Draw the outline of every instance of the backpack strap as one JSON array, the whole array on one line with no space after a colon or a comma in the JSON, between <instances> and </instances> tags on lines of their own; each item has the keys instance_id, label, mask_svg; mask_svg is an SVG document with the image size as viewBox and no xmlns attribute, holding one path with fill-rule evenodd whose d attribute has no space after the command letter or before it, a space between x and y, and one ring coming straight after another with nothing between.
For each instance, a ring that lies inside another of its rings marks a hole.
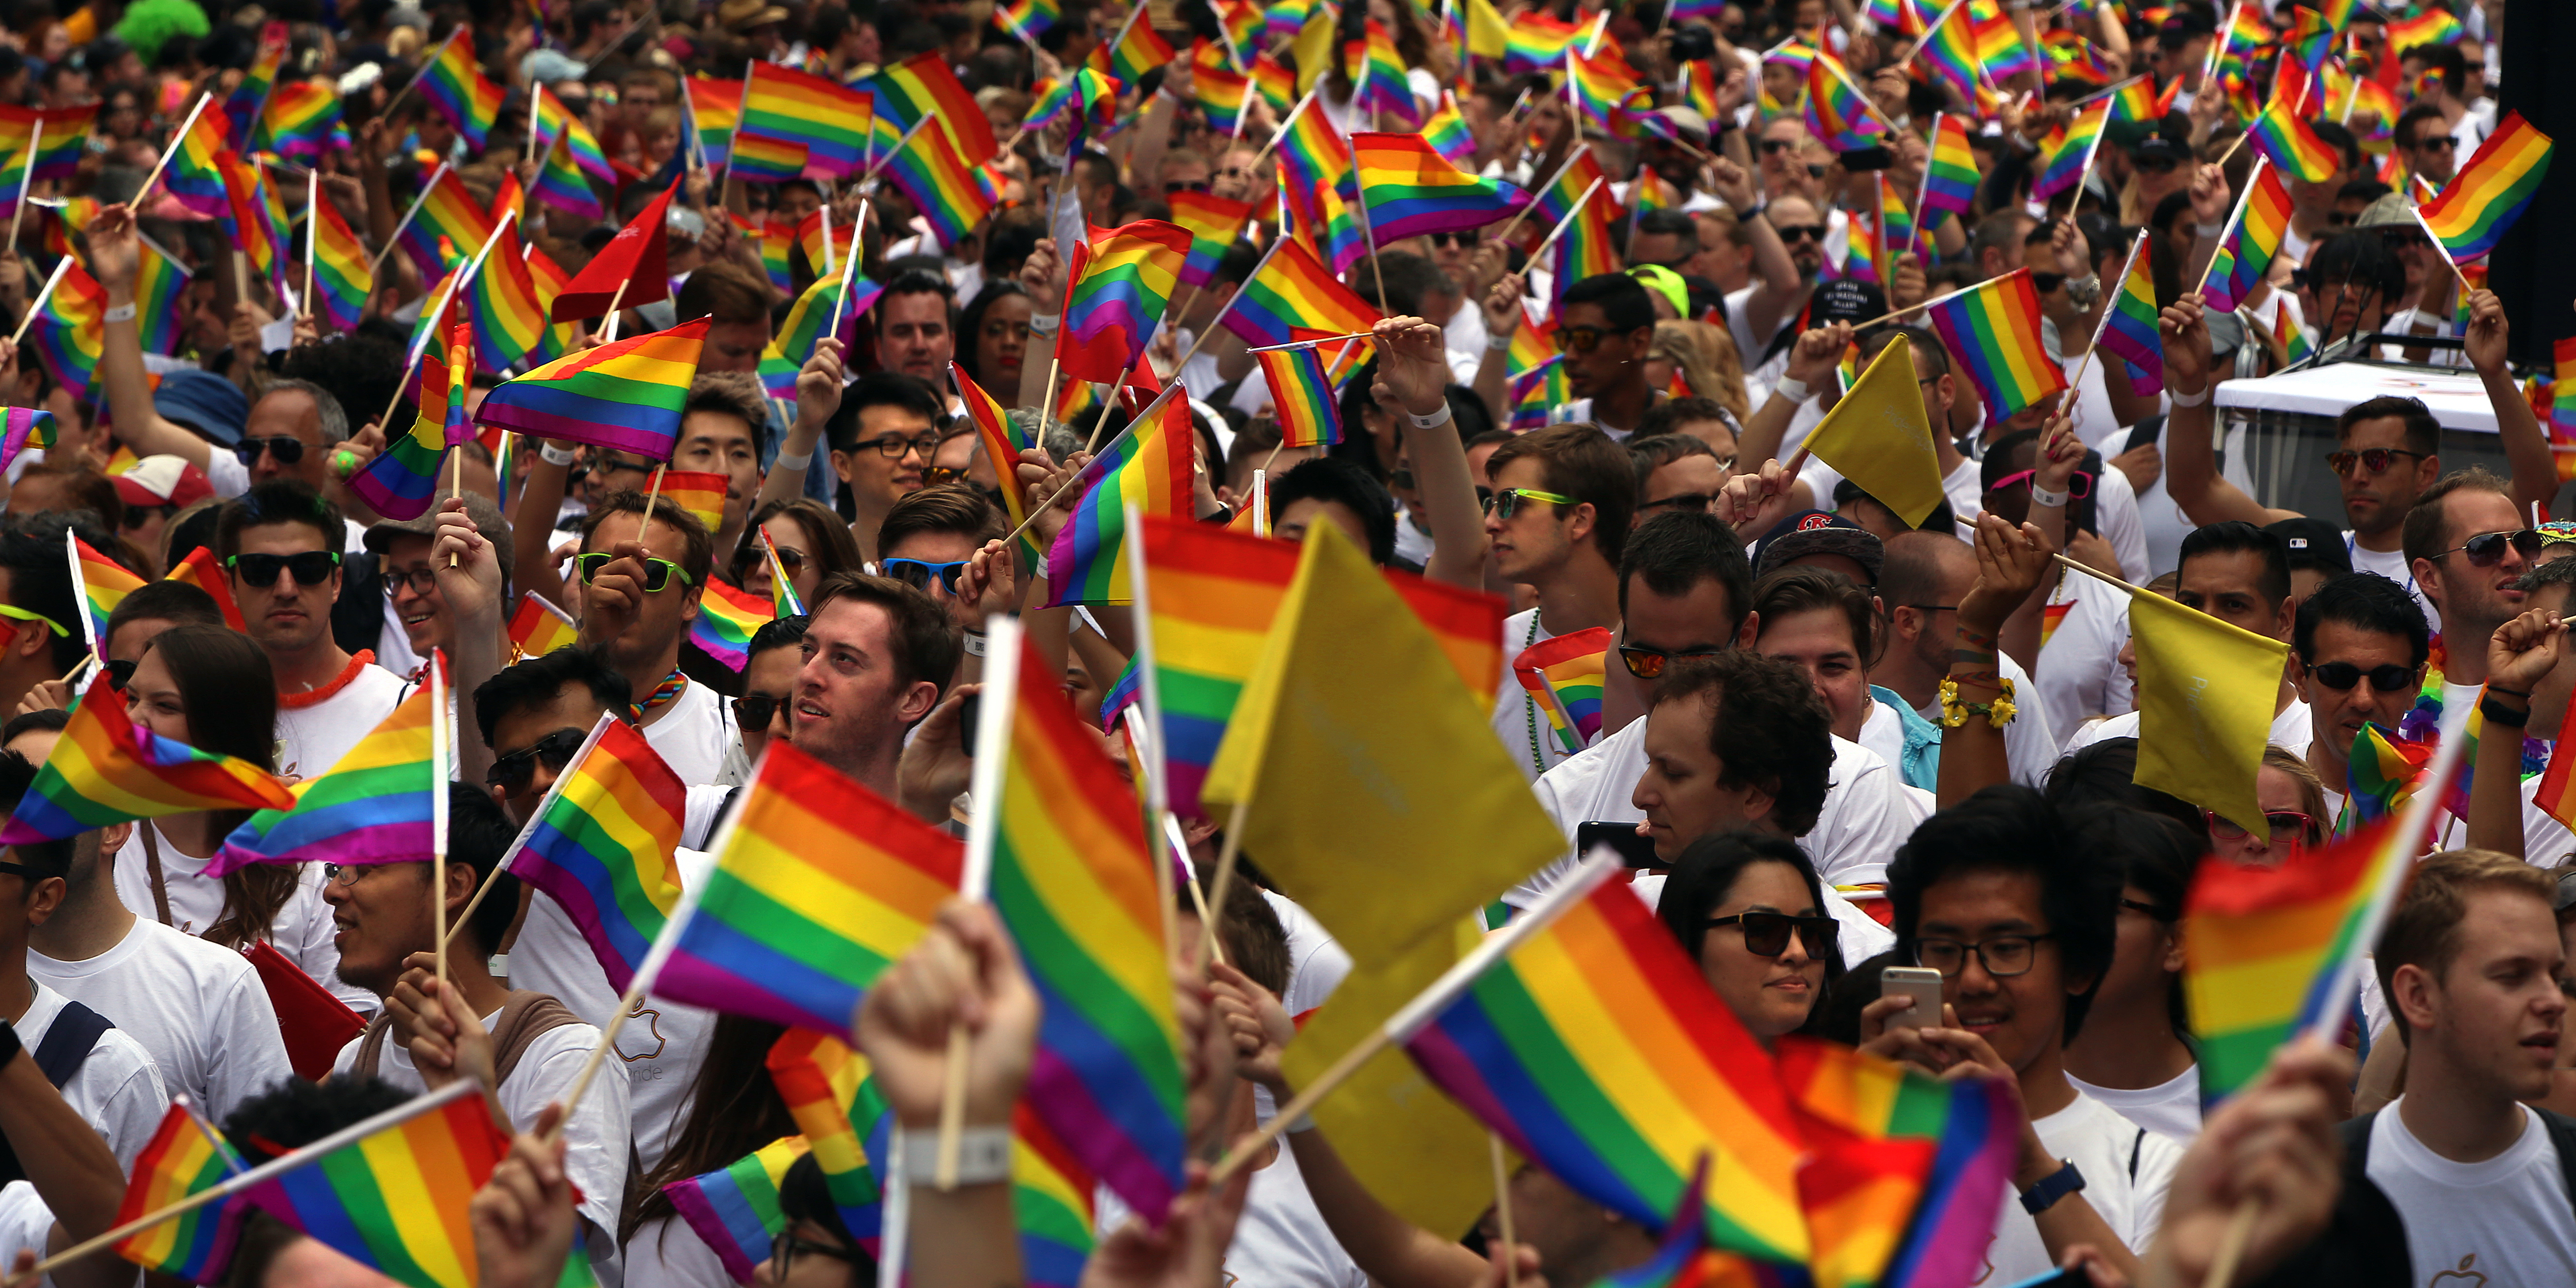
<instances>
[{"instance_id":1,"label":"backpack strap","mask_svg":"<svg viewBox=\"0 0 2576 1288\"><path fill-rule=\"evenodd\" d=\"M582 1022L554 996L531 990L513 990L495 1020L491 1032L494 1048L495 1082L505 1085L535 1038L554 1029Z\"/></svg>"},{"instance_id":2,"label":"backpack strap","mask_svg":"<svg viewBox=\"0 0 2576 1288\"><path fill-rule=\"evenodd\" d=\"M2576 1119L2536 1106L2532 1106L2540 1116L2545 1130L2557 1152L2563 1178L2568 1187L2571 1204L2576 1204Z\"/></svg>"},{"instance_id":3,"label":"backpack strap","mask_svg":"<svg viewBox=\"0 0 2576 1288\"><path fill-rule=\"evenodd\" d=\"M67 999L31 1055L37 1067L57 1090L65 1086L92 1054L100 1037L114 1026L103 1016L79 1002ZM24 1170L5 1135L0 1135L0 1185L25 1178Z\"/></svg>"},{"instance_id":4,"label":"backpack strap","mask_svg":"<svg viewBox=\"0 0 2576 1288\"><path fill-rule=\"evenodd\" d=\"M372 1078L381 1076L381 1058L391 1022L389 1011L379 1011L367 1024L350 1072L355 1077Z\"/></svg>"},{"instance_id":5,"label":"backpack strap","mask_svg":"<svg viewBox=\"0 0 2576 1288\"><path fill-rule=\"evenodd\" d=\"M165 926L174 926L163 866L159 855L156 835L157 829L152 820L143 820L141 840L146 860L147 871L154 900L157 919Z\"/></svg>"}]
</instances>

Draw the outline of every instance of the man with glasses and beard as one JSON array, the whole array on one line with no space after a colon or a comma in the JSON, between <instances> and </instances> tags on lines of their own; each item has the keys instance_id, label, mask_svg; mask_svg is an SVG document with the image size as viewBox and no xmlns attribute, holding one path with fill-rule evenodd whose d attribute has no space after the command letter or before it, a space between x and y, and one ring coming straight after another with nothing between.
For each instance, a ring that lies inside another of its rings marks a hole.
<instances>
[{"instance_id":1,"label":"man with glasses and beard","mask_svg":"<svg viewBox=\"0 0 2576 1288\"><path fill-rule=\"evenodd\" d=\"M332 638L330 612L341 587L345 523L338 508L301 480L275 479L258 483L223 508L217 520L215 548L251 637L268 656L278 689L279 772L306 778L324 774L391 711L406 687L403 679L375 665L371 649L351 655Z\"/></svg>"}]
</instances>

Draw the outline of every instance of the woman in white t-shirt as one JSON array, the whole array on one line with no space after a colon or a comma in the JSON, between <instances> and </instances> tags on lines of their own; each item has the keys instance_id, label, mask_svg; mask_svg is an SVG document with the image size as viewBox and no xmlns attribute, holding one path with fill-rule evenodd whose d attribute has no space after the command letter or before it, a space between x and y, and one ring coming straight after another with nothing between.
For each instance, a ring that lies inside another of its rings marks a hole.
<instances>
[{"instance_id":1,"label":"woman in white t-shirt","mask_svg":"<svg viewBox=\"0 0 2576 1288\"><path fill-rule=\"evenodd\" d=\"M622 1221L625 1288L690 1288L729 1281L723 1258L688 1222L664 1186L723 1168L800 1129L765 1063L784 1028L778 1024L736 1015L720 1015L708 1035L706 1056L689 1088L680 1121L668 1125L672 1132L658 1162L635 1189L641 1198Z\"/></svg>"},{"instance_id":2,"label":"woman in white t-shirt","mask_svg":"<svg viewBox=\"0 0 2576 1288\"><path fill-rule=\"evenodd\" d=\"M319 868L253 863L217 879L204 873L208 863L249 811L195 811L141 823L115 862L119 898L134 912L233 949L265 940L324 987L339 989L332 917L322 898ZM180 625L155 636L123 684L128 718L151 732L202 750L231 756L274 771L276 690L266 654L245 635L216 625Z\"/></svg>"}]
</instances>

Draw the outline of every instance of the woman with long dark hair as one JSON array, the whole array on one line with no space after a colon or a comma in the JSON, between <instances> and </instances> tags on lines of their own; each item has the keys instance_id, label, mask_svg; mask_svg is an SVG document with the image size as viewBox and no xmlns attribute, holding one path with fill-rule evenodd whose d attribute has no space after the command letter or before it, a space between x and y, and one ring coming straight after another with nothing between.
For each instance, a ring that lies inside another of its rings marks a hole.
<instances>
[{"instance_id":1,"label":"woman with long dark hair","mask_svg":"<svg viewBox=\"0 0 2576 1288\"><path fill-rule=\"evenodd\" d=\"M1827 908L1819 877L1807 857L1790 838L1729 831L1694 840L1678 857L1657 901L1657 915L1735 1017L1766 1048L1778 1037L1807 1027L1825 993L1839 982L1844 968L1839 947L1839 924Z\"/></svg>"},{"instance_id":2,"label":"woman with long dark hair","mask_svg":"<svg viewBox=\"0 0 2576 1288\"><path fill-rule=\"evenodd\" d=\"M771 572L759 538L765 531L800 602L810 606L820 585L835 574L864 572L860 551L846 521L840 519L827 505L809 498L771 500L755 509L727 568L728 580L748 592L765 597L771 594Z\"/></svg>"},{"instance_id":3,"label":"woman with long dark hair","mask_svg":"<svg viewBox=\"0 0 2576 1288\"><path fill-rule=\"evenodd\" d=\"M724 1268L715 1253L679 1216L663 1186L726 1167L799 1129L766 1066L767 1055L784 1030L779 1024L733 1015L719 1015L706 1035L704 1059L690 1087L686 1108L658 1162L631 1191L632 1201L621 1223L626 1288L683 1288L727 1282Z\"/></svg>"},{"instance_id":4,"label":"woman with long dark hair","mask_svg":"<svg viewBox=\"0 0 2576 1288\"><path fill-rule=\"evenodd\" d=\"M139 823L114 865L118 894L129 909L234 949L264 940L317 981L363 1012L377 1008L375 995L340 984L333 917L323 898L320 865L251 864L219 879L204 873L226 836L249 817L248 810L198 811ZM180 625L154 636L123 686L129 719L154 733L198 749L230 755L272 772L275 768L277 695L268 657L249 637L220 626Z\"/></svg>"}]
</instances>

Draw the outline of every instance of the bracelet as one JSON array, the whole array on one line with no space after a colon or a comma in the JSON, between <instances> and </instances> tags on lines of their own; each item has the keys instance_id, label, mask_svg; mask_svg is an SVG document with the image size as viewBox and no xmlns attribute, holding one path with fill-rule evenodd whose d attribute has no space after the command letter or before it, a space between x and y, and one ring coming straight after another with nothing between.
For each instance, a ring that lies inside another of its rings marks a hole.
<instances>
[{"instance_id":1,"label":"bracelet","mask_svg":"<svg viewBox=\"0 0 2576 1288\"><path fill-rule=\"evenodd\" d=\"M137 313L136 305L130 304L109 307L104 311L103 320L107 322L126 322L135 320Z\"/></svg>"},{"instance_id":2,"label":"bracelet","mask_svg":"<svg viewBox=\"0 0 2576 1288\"><path fill-rule=\"evenodd\" d=\"M1513 332L1496 332L1489 334L1485 346L1488 351L1495 352L1507 351L1513 342Z\"/></svg>"},{"instance_id":3,"label":"bracelet","mask_svg":"<svg viewBox=\"0 0 2576 1288\"><path fill-rule=\"evenodd\" d=\"M542 441L540 448L541 459L548 464L563 467L569 467L576 463L577 455L572 449L560 447L553 441Z\"/></svg>"},{"instance_id":4,"label":"bracelet","mask_svg":"<svg viewBox=\"0 0 2576 1288\"><path fill-rule=\"evenodd\" d=\"M1972 715L1983 715L1993 729L2002 730L2017 716L2014 682L2008 677L1999 679L2000 694L1992 702L1964 703L1960 701L1957 681L1946 676L1940 684L1939 697L1942 725L1958 729Z\"/></svg>"},{"instance_id":5,"label":"bracelet","mask_svg":"<svg viewBox=\"0 0 2576 1288\"><path fill-rule=\"evenodd\" d=\"M963 650L966 655L980 658L987 656L986 645L986 636L984 632L969 630L963 632Z\"/></svg>"},{"instance_id":6,"label":"bracelet","mask_svg":"<svg viewBox=\"0 0 2576 1288\"><path fill-rule=\"evenodd\" d=\"M1444 400L1437 412L1429 416L1415 415L1407 411L1407 417L1414 428L1425 430L1433 429L1450 423L1453 416L1452 410Z\"/></svg>"},{"instance_id":7,"label":"bracelet","mask_svg":"<svg viewBox=\"0 0 2576 1288\"><path fill-rule=\"evenodd\" d=\"M1043 335L1052 335L1060 328L1061 314L1033 314L1029 323L1032 332Z\"/></svg>"},{"instance_id":8,"label":"bracelet","mask_svg":"<svg viewBox=\"0 0 2576 1288\"><path fill-rule=\"evenodd\" d=\"M2226 222L2222 221L2218 223L2196 223L2195 230L2200 237L2215 239L2223 235L2227 227Z\"/></svg>"},{"instance_id":9,"label":"bracelet","mask_svg":"<svg viewBox=\"0 0 2576 1288\"><path fill-rule=\"evenodd\" d=\"M1813 391L1808 384L1793 377L1785 376L1773 384L1773 391L1776 395L1784 397L1795 403L1803 404L1813 396Z\"/></svg>"},{"instance_id":10,"label":"bracelet","mask_svg":"<svg viewBox=\"0 0 2576 1288\"><path fill-rule=\"evenodd\" d=\"M2196 407L2206 404L2210 398L2210 390L2206 386L2195 394L2187 395L2177 390L2169 391L2172 405L2176 407Z\"/></svg>"},{"instance_id":11,"label":"bracelet","mask_svg":"<svg viewBox=\"0 0 2576 1288\"><path fill-rule=\"evenodd\" d=\"M1013 1131L1008 1125L966 1126L957 1133L957 1164L954 1180L958 1185L998 1183L1010 1180ZM902 1165L904 1177L915 1184L936 1183L939 1136L934 1130L905 1134L902 1143Z\"/></svg>"},{"instance_id":12,"label":"bracelet","mask_svg":"<svg viewBox=\"0 0 2576 1288\"><path fill-rule=\"evenodd\" d=\"M2034 479L2030 484L2029 491L2031 505L2050 508L2063 508L2071 498L2071 491L2051 491L2041 488Z\"/></svg>"},{"instance_id":13,"label":"bracelet","mask_svg":"<svg viewBox=\"0 0 2576 1288\"><path fill-rule=\"evenodd\" d=\"M2530 715L2529 705L2518 711L2510 707L2499 704L2492 697L2482 696L2477 709L2487 724L2521 729L2527 725Z\"/></svg>"},{"instance_id":14,"label":"bracelet","mask_svg":"<svg viewBox=\"0 0 2576 1288\"><path fill-rule=\"evenodd\" d=\"M2490 683L2483 688L2483 693L2490 694L2500 694L2522 699L2527 702L2532 696L2530 692L2512 690Z\"/></svg>"}]
</instances>

